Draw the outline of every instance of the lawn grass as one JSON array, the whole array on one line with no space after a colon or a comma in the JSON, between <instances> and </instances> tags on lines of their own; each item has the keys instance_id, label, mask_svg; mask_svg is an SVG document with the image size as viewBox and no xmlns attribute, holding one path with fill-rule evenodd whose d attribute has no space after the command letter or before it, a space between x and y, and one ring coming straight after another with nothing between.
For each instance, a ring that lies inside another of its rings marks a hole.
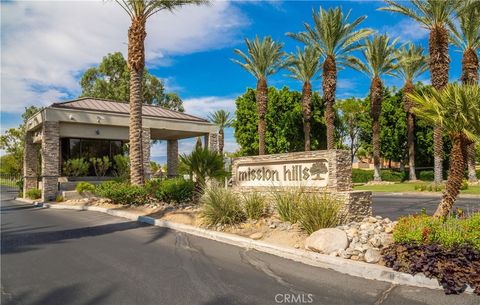
<instances>
[{"instance_id":1,"label":"lawn grass","mask_svg":"<svg viewBox=\"0 0 480 305\"><path fill-rule=\"evenodd\" d=\"M353 189L356 190L365 190L375 192L391 192L395 193L404 192L416 192L425 194L434 193L442 193L440 192L426 192L428 191L419 192L414 189L416 185L426 184L424 183L394 183L396 184L382 185L368 185L354 186ZM471 194L480 195L480 186L469 186L468 190L461 190L461 194Z\"/></svg>"}]
</instances>

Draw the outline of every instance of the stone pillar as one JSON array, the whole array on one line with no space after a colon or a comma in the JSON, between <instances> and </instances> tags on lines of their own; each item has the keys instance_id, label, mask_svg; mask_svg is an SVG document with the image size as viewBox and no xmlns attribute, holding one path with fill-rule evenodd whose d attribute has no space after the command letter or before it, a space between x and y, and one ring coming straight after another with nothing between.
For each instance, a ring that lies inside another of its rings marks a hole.
<instances>
[{"instance_id":1,"label":"stone pillar","mask_svg":"<svg viewBox=\"0 0 480 305\"><path fill-rule=\"evenodd\" d=\"M37 174L38 164L38 151L36 146L33 142L33 131L28 131L25 136L23 168L23 175L24 179L23 186L23 197L26 198L26 192L31 189L38 187L37 179L38 173Z\"/></svg>"},{"instance_id":2,"label":"stone pillar","mask_svg":"<svg viewBox=\"0 0 480 305\"><path fill-rule=\"evenodd\" d=\"M207 134L203 136L204 140L204 144L203 148L206 149L210 149L209 142L209 134Z\"/></svg>"},{"instance_id":3,"label":"stone pillar","mask_svg":"<svg viewBox=\"0 0 480 305\"><path fill-rule=\"evenodd\" d=\"M43 123L42 136L42 143L41 147L42 159L42 201L52 201L56 198L58 190L58 178L60 174L59 162L60 154L59 124L58 122L51 122L47 121Z\"/></svg>"},{"instance_id":4,"label":"stone pillar","mask_svg":"<svg viewBox=\"0 0 480 305\"><path fill-rule=\"evenodd\" d=\"M208 148L209 150L218 152L219 151L218 140L218 134L216 133L210 133L208 136Z\"/></svg>"},{"instance_id":5,"label":"stone pillar","mask_svg":"<svg viewBox=\"0 0 480 305\"><path fill-rule=\"evenodd\" d=\"M178 140L168 140L167 143L167 177L176 177L177 175L178 163Z\"/></svg>"},{"instance_id":6,"label":"stone pillar","mask_svg":"<svg viewBox=\"0 0 480 305\"><path fill-rule=\"evenodd\" d=\"M143 128L142 131L142 143L143 157L143 161L144 173L145 179L150 179L151 177L150 156L151 138L150 129L148 128Z\"/></svg>"}]
</instances>

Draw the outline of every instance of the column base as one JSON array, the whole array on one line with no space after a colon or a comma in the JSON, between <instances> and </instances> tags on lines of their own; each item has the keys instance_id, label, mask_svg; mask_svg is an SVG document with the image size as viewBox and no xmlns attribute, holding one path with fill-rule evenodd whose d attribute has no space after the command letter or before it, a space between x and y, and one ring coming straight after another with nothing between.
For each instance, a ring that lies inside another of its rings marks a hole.
<instances>
[{"instance_id":1,"label":"column base","mask_svg":"<svg viewBox=\"0 0 480 305\"><path fill-rule=\"evenodd\" d=\"M42 201L46 202L49 201L55 201L56 197L58 193L58 177L43 177L42 180Z\"/></svg>"}]
</instances>

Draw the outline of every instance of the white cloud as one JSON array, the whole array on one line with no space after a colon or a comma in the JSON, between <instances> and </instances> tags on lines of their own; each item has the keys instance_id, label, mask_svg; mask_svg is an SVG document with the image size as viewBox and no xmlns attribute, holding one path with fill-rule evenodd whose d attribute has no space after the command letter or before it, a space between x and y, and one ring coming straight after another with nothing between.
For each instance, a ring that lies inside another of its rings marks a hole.
<instances>
[{"instance_id":1,"label":"white cloud","mask_svg":"<svg viewBox=\"0 0 480 305\"><path fill-rule=\"evenodd\" d=\"M205 118L211 112L221 109L228 111L233 115L235 110L235 98L223 97L209 96L207 97L192 98L183 100L183 104L187 113L199 116Z\"/></svg>"},{"instance_id":2,"label":"white cloud","mask_svg":"<svg viewBox=\"0 0 480 305\"><path fill-rule=\"evenodd\" d=\"M1 100L2 112L21 112L24 106L31 104L44 105L49 104L59 99L75 96L79 92L78 75L88 67L99 62L102 57L110 52L120 51L126 56L127 44L127 32L130 22L126 13L114 1L39 1L1 2L2 49L1 74ZM209 6L196 7L192 6L182 8L172 13L162 12L154 16L148 21L146 44L147 66L170 64L172 56L225 47L235 42L235 31L248 23L236 8L226 1L221 1Z\"/></svg>"},{"instance_id":3,"label":"white cloud","mask_svg":"<svg viewBox=\"0 0 480 305\"><path fill-rule=\"evenodd\" d=\"M398 38L402 41L418 41L423 39L427 37L429 33L427 29L423 28L419 23L413 20L409 19L403 19L394 26L386 26L383 28L383 32L387 33L390 37L394 38Z\"/></svg>"}]
</instances>

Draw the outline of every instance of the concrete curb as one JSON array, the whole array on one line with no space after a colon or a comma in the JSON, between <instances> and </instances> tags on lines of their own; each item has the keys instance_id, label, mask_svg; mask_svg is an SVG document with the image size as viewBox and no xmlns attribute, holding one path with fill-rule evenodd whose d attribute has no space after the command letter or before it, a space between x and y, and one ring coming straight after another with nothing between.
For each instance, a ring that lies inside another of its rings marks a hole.
<instances>
[{"instance_id":1,"label":"concrete curb","mask_svg":"<svg viewBox=\"0 0 480 305\"><path fill-rule=\"evenodd\" d=\"M226 233L209 230L193 226L156 219L146 216L140 216L130 212L91 206L74 206L57 204L41 203L35 203L36 206L48 208L58 209L81 210L102 212L111 215L160 227L167 228L192 235L209 239L247 249L252 249L312 266L330 269L341 273L372 280L376 280L388 282L399 285L406 285L434 289L443 289L435 279L429 279L422 274L412 275L395 271L389 268L383 266L334 257L318 253L271 244L261 241ZM474 291L469 287L466 292Z\"/></svg>"}]
</instances>

